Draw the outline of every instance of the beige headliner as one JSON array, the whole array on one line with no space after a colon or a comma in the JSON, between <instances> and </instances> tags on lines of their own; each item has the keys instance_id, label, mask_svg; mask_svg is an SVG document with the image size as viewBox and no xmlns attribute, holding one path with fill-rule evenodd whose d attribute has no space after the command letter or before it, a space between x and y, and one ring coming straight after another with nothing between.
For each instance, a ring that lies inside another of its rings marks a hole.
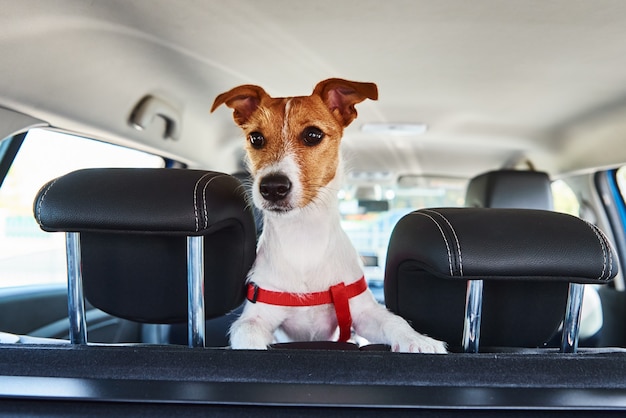
<instances>
[{"instance_id":1,"label":"beige headliner","mask_svg":"<svg viewBox=\"0 0 626 418\"><path fill-rule=\"evenodd\" d=\"M214 96L241 83L255 83L277 96L309 94L318 81L331 76L378 83L380 100L359 105L359 119L346 131L345 147L351 168L409 173L471 175L527 158L554 175L626 162L626 1L570 0L542 1L464 0L383 0L261 1L183 0L21 1L0 1L0 105L48 121L51 125L115 142L133 141L202 167L226 171L234 169L241 138L226 107L208 114ZM126 123L134 105L147 93L166 99L182 112L182 137L176 142L161 139L162 125L138 133ZM360 133L363 122L421 122L431 127L425 136L389 137Z\"/></svg>"}]
</instances>

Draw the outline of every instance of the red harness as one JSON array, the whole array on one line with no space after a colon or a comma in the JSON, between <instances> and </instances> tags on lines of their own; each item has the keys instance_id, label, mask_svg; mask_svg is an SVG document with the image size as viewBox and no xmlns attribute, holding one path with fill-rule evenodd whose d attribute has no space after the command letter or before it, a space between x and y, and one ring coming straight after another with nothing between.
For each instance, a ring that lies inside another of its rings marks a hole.
<instances>
[{"instance_id":1,"label":"red harness","mask_svg":"<svg viewBox=\"0 0 626 418\"><path fill-rule=\"evenodd\" d=\"M359 280L346 286L343 282L331 287L327 291L307 293L294 293L273 291L260 288L255 283L248 283L247 288L247 298L250 302L255 303L259 302L273 305L294 307L303 306L313 306L333 303L340 331L339 341L346 342L350 338L352 321L349 305L349 299L361 294L367 289L367 283L363 275Z\"/></svg>"}]
</instances>

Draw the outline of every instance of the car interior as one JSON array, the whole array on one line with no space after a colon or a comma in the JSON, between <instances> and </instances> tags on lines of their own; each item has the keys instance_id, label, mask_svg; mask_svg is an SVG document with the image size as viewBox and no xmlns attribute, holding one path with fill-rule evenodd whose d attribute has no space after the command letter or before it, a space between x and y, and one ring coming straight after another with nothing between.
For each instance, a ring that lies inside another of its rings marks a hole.
<instances>
[{"instance_id":1,"label":"car interior","mask_svg":"<svg viewBox=\"0 0 626 418\"><path fill-rule=\"evenodd\" d=\"M626 1L590 1L322 0L315 1L113 0L94 2L79 0L0 0L0 319L0 415L13 416L460 416L601 416L622 414L626 407L626 71ZM308 96L318 81L334 77L376 83L380 97L357 104L358 117L344 132L340 143L345 180L337 193L342 226L361 258L365 279L376 300L420 332L446 343L448 354L402 353L354 334L350 341L277 341L265 350L232 350L228 331L246 303L246 285L264 227L263 212L253 204L253 178L244 151L245 140L227 108L210 109L216 96L238 85L259 85L274 97Z\"/></svg>"}]
</instances>

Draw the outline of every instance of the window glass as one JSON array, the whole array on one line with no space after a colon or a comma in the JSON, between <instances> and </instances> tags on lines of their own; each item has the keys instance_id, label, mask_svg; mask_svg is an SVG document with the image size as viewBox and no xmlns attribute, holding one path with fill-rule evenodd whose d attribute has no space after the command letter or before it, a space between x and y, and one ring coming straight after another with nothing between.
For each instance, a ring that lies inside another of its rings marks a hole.
<instances>
[{"instance_id":1,"label":"window glass","mask_svg":"<svg viewBox=\"0 0 626 418\"><path fill-rule=\"evenodd\" d=\"M341 190L339 194L343 228L360 254L364 264L364 272L370 287L379 302L383 302L383 282L386 253L391 233L397 222L406 214L425 207L458 207L464 205L467 181L463 179L410 176L401 178L396 186L371 183L355 184Z\"/></svg>"},{"instance_id":2,"label":"window glass","mask_svg":"<svg viewBox=\"0 0 626 418\"><path fill-rule=\"evenodd\" d=\"M580 212L580 204L576 195L567 183L562 180L557 180L551 183L554 206L555 211L566 213L575 216L579 216Z\"/></svg>"},{"instance_id":3,"label":"window glass","mask_svg":"<svg viewBox=\"0 0 626 418\"><path fill-rule=\"evenodd\" d=\"M616 177L619 191L622 196L623 199L626 200L626 166L624 166L619 168L616 172Z\"/></svg>"},{"instance_id":4,"label":"window glass","mask_svg":"<svg viewBox=\"0 0 626 418\"><path fill-rule=\"evenodd\" d=\"M32 209L35 196L41 187L50 180L77 169L97 167L164 167L164 161L161 157L130 149L75 136L41 129L34 129L28 133L0 189L0 287L63 282L66 280L65 243L64 233L43 233L34 219Z\"/></svg>"}]
</instances>

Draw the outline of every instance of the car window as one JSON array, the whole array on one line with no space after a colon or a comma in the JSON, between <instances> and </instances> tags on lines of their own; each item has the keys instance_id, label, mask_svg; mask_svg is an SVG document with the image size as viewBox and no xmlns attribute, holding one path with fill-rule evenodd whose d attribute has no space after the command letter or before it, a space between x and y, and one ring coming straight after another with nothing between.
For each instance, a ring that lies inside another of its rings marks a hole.
<instances>
[{"instance_id":1,"label":"car window","mask_svg":"<svg viewBox=\"0 0 626 418\"><path fill-rule=\"evenodd\" d=\"M463 179L438 177L407 176L400 178L397 185L359 184L349 186L340 191L340 209L342 217L342 226L361 256L364 266L364 273L370 287L379 303L384 301L383 289L384 267L389 240L396 223L406 214L418 209L429 207L459 207L464 205L467 180Z\"/></svg>"},{"instance_id":2,"label":"car window","mask_svg":"<svg viewBox=\"0 0 626 418\"><path fill-rule=\"evenodd\" d=\"M623 199L626 200L626 166L623 166L616 170L616 176L618 188Z\"/></svg>"},{"instance_id":3,"label":"car window","mask_svg":"<svg viewBox=\"0 0 626 418\"><path fill-rule=\"evenodd\" d=\"M138 151L67 134L40 129L29 131L0 189L0 287L64 282L66 278L65 249L64 233L48 233L41 231L33 216L32 209L34 198L41 187L50 180L77 169L96 167L164 167L164 161L161 157Z\"/></svg>"},{"instance_id":4,"label":"car window","mask_svg":"<svg viewBox=\"0 0 626 418\"><path fill-rule=\"evenodd\" d=\"M553 198L554 211L561 212L576 216L580 216L580 204L576 195L569 185L564 180L557 180L551 183Z\"/></svg>"}]
</instances>

